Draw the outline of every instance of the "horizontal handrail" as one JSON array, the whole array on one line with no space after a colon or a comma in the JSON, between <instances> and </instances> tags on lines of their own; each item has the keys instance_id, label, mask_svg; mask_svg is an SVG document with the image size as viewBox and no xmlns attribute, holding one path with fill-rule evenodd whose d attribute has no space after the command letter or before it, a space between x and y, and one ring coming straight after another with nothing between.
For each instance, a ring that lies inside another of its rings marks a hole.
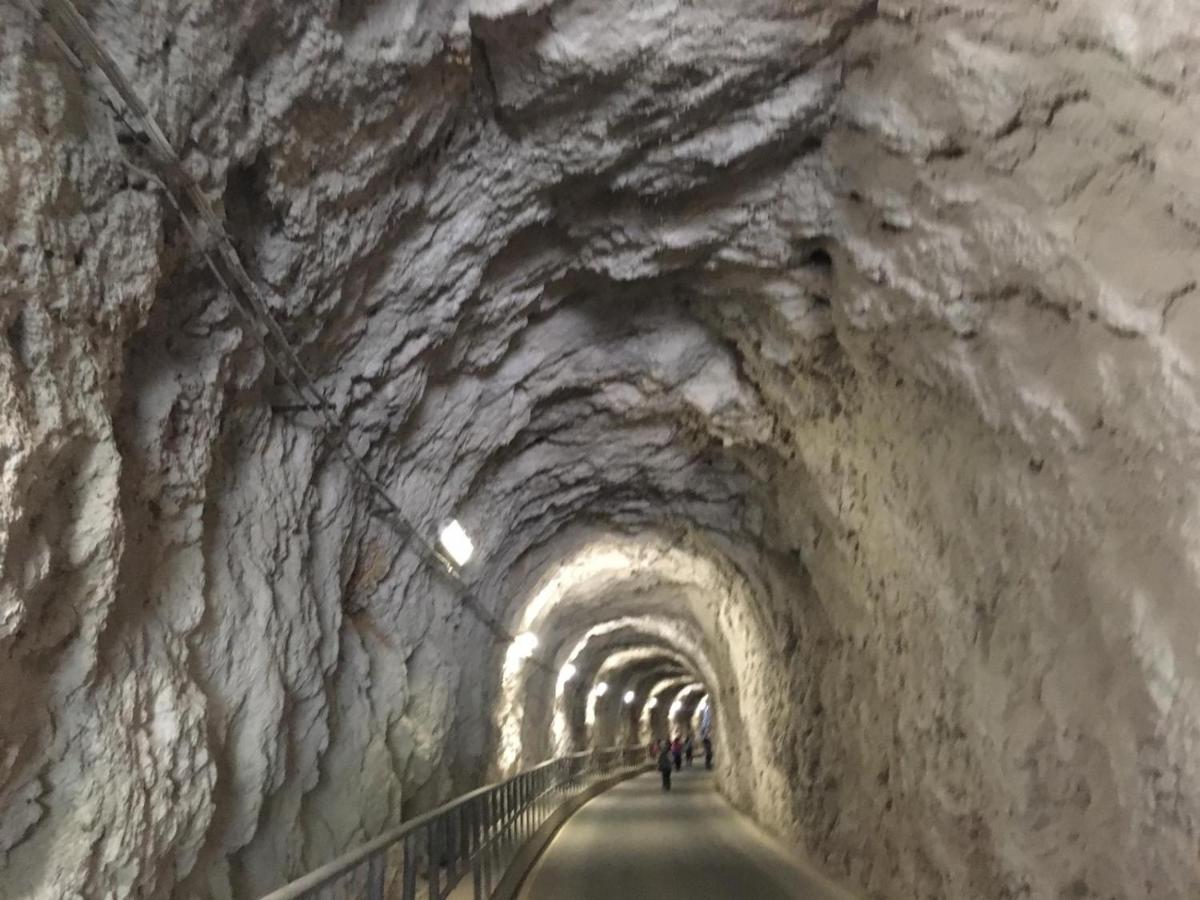
<instances>
[{"instance_id":1,"label":"horizontal handrail","mask_svg":"<svg viewBox=\"0 0 1200 900\"><path fill-rule=\"evenodd\" d=\"M261 898L265 900L301 900L328 888L344 877L359 874L365 875L364 893L354 895L383 900L388 850L402 844L405 850L401 876L404 900L415 899L419 848L414 838L424 832L428 840L427 876L430 898L443 897L439 868L447 864L434 856L450 857L446 894L467 871L456 867L458 863L471 863L475 878L475 898L483 899L502 864L497 849L511 843L511 837L527 837L538 824L533 821L552 811L543 809L547 799L574 786L582 776L629 768L647 760L644 746L602 748L554 758L497 782L485 785L397 826Z\"/></svg>"}]
</instances>

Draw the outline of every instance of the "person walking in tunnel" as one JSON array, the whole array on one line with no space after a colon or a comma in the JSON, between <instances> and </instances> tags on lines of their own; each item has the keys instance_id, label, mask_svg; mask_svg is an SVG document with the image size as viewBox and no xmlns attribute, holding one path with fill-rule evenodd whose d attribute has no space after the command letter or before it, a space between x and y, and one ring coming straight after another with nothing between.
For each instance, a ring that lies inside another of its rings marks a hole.
<instances>
[{"instance_id":1,"label":"person walking in tunnel","mask_svg":"<svg viewBox=\"0 0 1200 900\"><path fill-rule=\"evenodd\" d=\"M693 766L694 749L693 736L689 733L684 745L684 754L688 768Z\"/></svg>"},{"instance_id":2,"label":"person walking in tunnel","mask_svg":"<svg viewBox=\"0 0 1200 900\"><path fill-rule=\"evenodd\" d=\"M659 742L659 751L657 765L662 778L662 789L668 792L671 788L671 783L672 761L669 741L665 739Z\"/></svg>"},{"instance_id":3,"label":"person walking in tunnel","mask_svg":"<svg viewBox=\"0 0 1200 900\"><path fill-rule=\"evenodd\" d=\"M682 767L682 760L683 746L680 737L676 736L670 745L671 754L676 772L680 771Z\"/></svg>"},{"instance_id":4,"label":"person walking in tunnel","mask_svg":"<svg viewBox=\"0 0 1200 900\"><path fill-rule=\"evenodd\" d=\"M711 739L708 735L703 738L703 742L705 761L705 767L708 771L712 769L713 753L713 748Z\"/></svg>"}]
</instances>

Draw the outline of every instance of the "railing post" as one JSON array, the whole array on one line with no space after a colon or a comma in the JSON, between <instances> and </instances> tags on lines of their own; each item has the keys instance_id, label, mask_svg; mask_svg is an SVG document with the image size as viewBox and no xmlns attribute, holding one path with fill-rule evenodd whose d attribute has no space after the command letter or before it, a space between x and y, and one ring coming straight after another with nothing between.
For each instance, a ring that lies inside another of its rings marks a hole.
<instances>
[{"instance_id":1,"label":"railing post","mask_svg":"<svg viewBox=\"0 0 1200 900\"><path fill-rule=\"evenodd\" d=\"M500 878L501 872L500 866L502 859L501 854L505 828L505 817L506 813L505 798L505 790L502 784L494 793L494 822L493 827L494 831L492 848L492 875L493 885L489 886L489 892L496 881Z\"/></svg>"},{"instance_id":2,"label":"railing post","mask_svg":"<svg viewBox=\"0 0 1200 900\"><path fill-rule=\"evenodd\" d=\"M508 809L507 796L507 783L500 785L496 793L496 827L498 840L503 835L506 829L507 813Z\"/></svg>"},{"instance_id":3,"label":"railing post","mask_svg":"<svg viewBox=\"0 0 1200 900\"><path fill-rule=\"evenodd\" d=\"M508 785L509 807L509 823L510 837L509 848L519 838L520 830L519 797L519 780L514 779L510 781Z\"/></svg>"},{"instance_id":4,"label":"railing post","mask_svg":"<svg viewBox=\"0 0 1200 900\"><path fill-rule=\"evenodd\" d=\"M517 805L517 844L524 840L524 778L518 778L512 785L512 792L516 797L515 802Z\"/></svg>"},{"instance_id":5,"label":"railing post","mask_svg":"<svg viewBox=\"0 0 1200 900\"><path fill-rule=\"evenodd\" d=\"M540 818L543 800L542 793L542 784L544 777L544 770L540 770L533 776L531 786L531 811L534 830L540 825Z\"/></svg>"},{"instance_id":6,"label":"railing post","mask_svg":"<svg viewBox=\"0 0 1200 900\"><path fill-rule=\"evenodd\" d=\"M415 900L416 896L417 863L416 854L416 832L410 832L404 840L404 853L402 877L402 892L403 900Z\"/></svg>"},{"instance_id":7,"label":"railing post","mask_svg":"<svg viewBox=\"0 0 1200 900\"><path fill-rule=\"evenodd\" d=\"M443 846L443 855L446 861L446 882L447 890L454 884L457 865L458 835L456 824L457 820L457 813L451 813L442 818L444 823L442 830Z\"/></svg>"},{"instance_id":8,"label":"railing post","mask_svg":"<svg viewBox=\"0 0 1200 900\"><path fill-rule=\"evenodd\" d=\"M466 875L466 868L470 858L469 803L462 805L457 812L457 825L458 841L456 857L457 861L455 868L457 876L461 878Z\"/></svg>"},{"instance_id":9,"label":"railing post","mask_svg":"<svg viewBox=\"0 0 1200 900\"><path fill-rule=\"evenodd\" d=\"M440 866L436 844L436 838L437 822L432 822L425 828L428 860L427 867L427 882L430 900L436 900L440 897L439 882Z\"/></svg>"},{"instance_id":10,"label":"railing post","mask_svg":"<svg viewBox=\"0 0 1200 900\"><path fill-rule=\"evenodd\" d=\"M523 785L524 779L517 777L513 783L514 807L514 839L513 843L514 847L523 840L524 830Z\"/></svg>"},{"instance_id":11,"label":"railing post","mask_svg":"<svg viewBox=\"0 0 1200 900\"><path fill-rule=\"evenodd\" d=\"M472 869L474 900L484 900L483 889L483 858L484 848L483 844L482 811L483 798L480 797L471 802L471 831L474 850Z\"/></svg>"},{"instance_id":12,"label":"railing post","mask_svg":"<svg viewBox=\"0 0 1200 900\"><path fill-rule=\"evenodd\" d=\"M508 785L509 805L509 820L510 838L508 849L510 853L513 847L520 838L519 780L515 779L510 781Z\"/></svg>"},{"instance_id":13,"label":"railing post","mask_svg":"<svg viewBox=\"0 0 1200 900\"><path fill-rule=\"evenodd\" d=\"M525 812L526 830L527 837L532 835L533 826L532 805L534 796L532 788L533 782L533 775L524 778L524 789L525 797L523 803Z\"/></svg>"},{"instance_id":14,"label":"railing post","mask_svg":"<svg viewBox=\"0 0 1200 900\"><path fill-rule=\"evenodd\" d=\"M532 776L527 776L521 778L521 804L523 823L523 829L526 840L532 833L532 812L531 808L532 794L530 788Z\"/></svg>"},{"instance_id":15,"label":"railing post","mask_svg":"<svg viewBox=\"0 0 1200 900\"><path fill-rule=\"evenodd\" d=\"M509 780L505 786L505 800L506 814L505 818L506 830L511 832L514 826L515 810L515 782Z\"/></svg>"},{"instance_id":16,"label":"railing post","mask_svg":"<svg viewBox=\"0 0 1200 900\"><path fill-rule=\"evenodd\" d=\"M549 766L539 770L537 790L538 801L537 818L537 823L539 827L544 820L543 816L545 809L547 799L545 795L548 785L548 775L550 768Z\"/></svg>"},{"instance_id":17,"label":"railing post","mask_svg":"<svg viewBox=\"0 0 1200 900\"><path fill-rule=\"evenodd\" d=\"M366 890L366 900L383 900L384 894L384 885L386 854L386 850L373 855L369 860L368 867Z\"/></svg>"},{"instance_id":18,"label":"railing post","mask_svg":"<svg viewBox=\"0 0 1200 900\"><path fill-rule=\"evenodd\" d=\"M484 848L481 853L483 860L483 897L490 895L491 889L492 863L492 855L495 846L494 813L494 790L489 790L483 795L484 807L484 814L482 832L484 836Z\"/></svg>"}]
</instances>

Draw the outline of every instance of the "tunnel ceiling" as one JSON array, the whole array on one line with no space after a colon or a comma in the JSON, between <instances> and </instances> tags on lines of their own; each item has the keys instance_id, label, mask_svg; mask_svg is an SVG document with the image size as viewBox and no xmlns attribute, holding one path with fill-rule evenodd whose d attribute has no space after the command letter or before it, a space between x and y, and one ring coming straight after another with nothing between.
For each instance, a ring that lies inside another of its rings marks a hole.
<instances>
[{"instance_id":1,"label":"tunnel ceiling","mask_svg":"<svg viewBox=\"0 0 1200 900\"><path fill-rule=\"evenodd\" d=\"M295 392L204 262L215 236L189 235L139 134L93 67L80 74L23 6L0 6L0 879L21 895L255 896L497 772L554 750L557 676L574 653L594 673L607 653L642 646L677 657L713 693L721 786L732 801L869 896L1192 897L1200 788L1196 637L1200 173L1195 160L1200 9L1127 0L587 2L583 0L261 0L240 4L164 0L149 10L98 0L80 8L207 198L271 313L327 400L334 430ZM477 546L461 575L499 631L538 633L537 658L507 665L508 647L394 526L337 449L342 438L424 537L457 516Z\"/></svg>"}]
</instances>

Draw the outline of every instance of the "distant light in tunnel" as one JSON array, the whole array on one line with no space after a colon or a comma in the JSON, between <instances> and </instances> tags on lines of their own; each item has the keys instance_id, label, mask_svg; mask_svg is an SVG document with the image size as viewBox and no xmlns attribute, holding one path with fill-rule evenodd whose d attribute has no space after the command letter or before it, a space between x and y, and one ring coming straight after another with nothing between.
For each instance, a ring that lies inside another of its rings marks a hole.
<instances>
[{"instance_id":1,"label":"distant light in tunnel","mask_svg":"<svg viewBox=\"0 0 1200 900\"><path fill-rule=\"evenodd\" d=\"M537 635L531 632L522 632L513 639L513 648L517 655L522 659L526 659L533 655L539 643Z\"/></svg>"},{"instance_id":2,"label":"distant light in tunnel","mask_svg":"<svg viewBox=\"0 0 1200 900\"><path fill-rule=\"evenodd\" d=\"M459 522L455 519L450 521L440 532L439 539L441 544L457 565L464 565L472 556L474 549L473 543Z\"/></svg>"},{"instance_id":3,"label":"distant light in tunnel","mask_svg":"<svg viewBox=\"0 0 1200 900\"><path fill-rule=\"evenodd\" d=\"M651 709L655 708L658 704L658 700L655 696L649 699L646 705L646 709Z\"/></svg>"},{"instance_id":4,"label":"distant light in tunnel","mask_svg":"<svg viewBox=\"0 0 1200 900\"><path fill-rule=\"evenodd\" d=\"M571 663L566 663L562 668L560 672L559 679L560 683L564 683L573 679L578 673L577 667Z\"/></svg>"},{"instance_id":5,"label":"distant light in tunnel","mask_svg":"<svg viewBox=\"0 0 1200 900\"><path fill-rule=\"evenodd\" d=\"M607 693L609 685L603 680L595 685L594 693L596 697L602 697Z\"/></svg>"},{"instance_id":6,"label":"distant light in tunnel","mask_svg":"<svg viewBox=\"0 0 1200 900\"><path fill-rule=\"evenodd\" d=\"M633 690L629 690L625 692L623 699L625 704L632 704L636 696L635 692Z\"/></svg>"}]
</instances>

